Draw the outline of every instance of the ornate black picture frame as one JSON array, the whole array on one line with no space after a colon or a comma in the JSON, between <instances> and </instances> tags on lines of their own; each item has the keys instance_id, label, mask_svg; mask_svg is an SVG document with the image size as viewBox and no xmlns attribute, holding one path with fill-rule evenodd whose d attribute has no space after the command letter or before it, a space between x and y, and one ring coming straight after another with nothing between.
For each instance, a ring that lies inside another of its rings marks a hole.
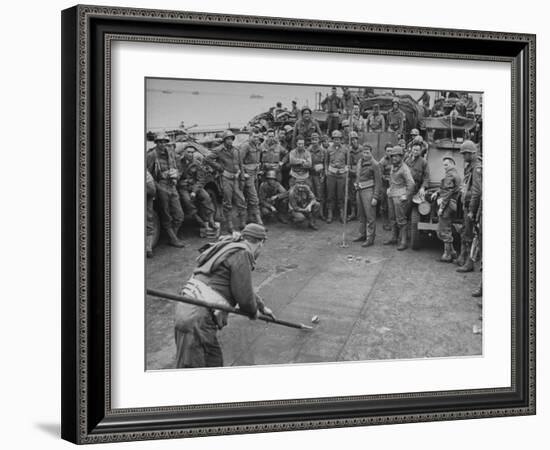
<instances>
[{"instance_id":1,"label":"ornate black picture frame","mask_svg":"<svg viewBox=\"0 0 550 450\"><path fill-rule=\"evenodd\" d=\"M535 35L525 34L273 18L89 6L76 6L62 11L62 438L79 444L90 443L322 428L535 414ZM134 41L298 50L509 62L512 69L512 312L512 366L510 387L459 391L303 399L206 405L117 409L111 408L110 299L110 182L110 52L113 41Z\"/></svg>"}]
</instances>

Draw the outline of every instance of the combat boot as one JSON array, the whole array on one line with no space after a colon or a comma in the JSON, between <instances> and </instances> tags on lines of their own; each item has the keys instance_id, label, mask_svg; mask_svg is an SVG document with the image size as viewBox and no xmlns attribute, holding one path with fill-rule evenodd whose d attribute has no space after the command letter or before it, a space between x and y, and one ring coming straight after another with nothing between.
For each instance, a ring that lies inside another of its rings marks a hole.
<instances>
[{"instance_id":1,"label":"combat boot","mask_svg":"<svg viewBox=\"0 0 550 450\"><path fill-rule=\"evenodd\" d=\"M213 229L218 229L219 227L214 218L214 214L215 213L211 212L208 214L208 218L207 221L209 226Z\"/></svg>"},{"instance_id":2,"label":"combat boot","mask_svg":"<svg viewBox=\"0 0 550 450\"><path fill-rule=\"evenodd\" d=\"M356 207L352 207L351 210L351 214L349 215L347 220L349 221L353 221L357 219L357 209Z\"/></svg>"},{"instance_id":3,"label":"combat boot","mask_svg":"<svg viewBox=\"0 0 550 450\"><path fill-rule=\"evenodd\" d=\"M461 266L456 269L457 272L462 273L472 272L474 269L474 264L472 259L470 258L469 254L467 254L465 263Z\"/></svg>"},{"instance_id":4,"label":"combat boot","mask_svg":"<svg viewBox=\"0 0 550 450\"><path fill-rule=\"evenodd\" d=\"M312 215L309 220L309 225L308 223L309 228L314 229L312 230L317 230L319 229L316 223L316 220L314 216Z\"/></svg>"},{"instance_id":5,"label":"combat boot","mask_svg":"<svg viewBox=\"0 0 550 450\"><path fill-rule=\"evenodd\" d=\"M406 226L401 226L399 230L399 246L398 244L397 250L402 251L408 248L407 241L407 226L405 225Z\"/></svg>"},{"instance_id":6,"label":"combat boot","mask_svg":"<svg viewBox=\"0 0 550 450\"><path fill-rule=\"evenodd\" d=\"M320 202L319 217L321 220L325 220L324 209L325 211L325 206L323 202Z\"/></svg>"},{"instance_id":7,"label":"combat boot","mask_svg":"<svg viewBox=\"0 0 550 450\"><path fill-rule=\"evenodd\" d=\"M374 236L369 236L361 246L366 248L374 245Z\"/></svg>"},{"instance_id":8,"label":"combat boot","mask_svg":"<svg viewBox=\"0 0 550 450\"><path fill-rule=\"evenodd\" d=\"M146 239L146 254L147 258L152 258L153 256L152 245L153 237L151 236L147 236Z\"/></svg>"},{"instance_id":9,"label":"combat boot","mask_svg":"<svg viewBox=\"0 0 550 450\"><path fill-rule=\"evenodd\" d=\"M332 223L333 219L333 211L331 207L330 206L327 212L327 214L326 223L328 224Z\"/></svg>"},{"instance_id":10,"label":"combat boot","mask_svg":"<svg viewBox=\"0 0 550 450\"><path fill-rule=\"evenodd\" d=\"M443 262L448 263L452 262L453 258L452 259L451 247L452 249L452 244L446 243L444 243L444 252L442 256L440 257L439 261Z\"/></svg>"},{"instance_id":11,"label":"combat boot","mask_svg":"<svg viewBox=\"0 0 550 450\"><path fill-rule=\"evenodd\" d=\"M458 257L454 262L458 265L460 266L464 265L466 258L467 253L468 255L469 249L467 244L463 241L461 245L461 249L460 253Z\"/></svg>"},{"instance_id":12,"label":"combat boot","mask_svg":"<svg viewBox=\"0 0 550 450\"><path fill-rule=\"evenodd\" d=\"M358 237L352 240L354 241L351 242L362 242L366 240L366 235L363 234Z\"/></svg>"},{"instance_id":13,"label":"combat boot","mask_svg":"<svg viewBox=\"0 0 550 450\"><path fill-rule=\"evenodd\" d=\"M383 245L393 245L397 244L398 236L398 230L397 226L394 226L392 230L392 234L389 239L383 241Z\"/></svg>"},{"instance_id":14,"label":"combat boot","mask_svg":"<svg viewBox=\"0 0 550 450\"><path fill-rule=\"evenodd\" d=\"M177 237L176 232L171 227L166 230L169 238L169 243L170 245L178 248L182 248L186 246L185 242L181 240Z\"/></svg>"},{"instance_id":15,"label":"combat boot","mask_svg":"<svg viewBox=\"0 0 550 450\"><path fill-rule=\"evenodd\" d=\"M481 297L482 297L482 285L480 284L478 288L476 290L472 292L471 296L476 298Z\"/></svg>"}]
</instances>

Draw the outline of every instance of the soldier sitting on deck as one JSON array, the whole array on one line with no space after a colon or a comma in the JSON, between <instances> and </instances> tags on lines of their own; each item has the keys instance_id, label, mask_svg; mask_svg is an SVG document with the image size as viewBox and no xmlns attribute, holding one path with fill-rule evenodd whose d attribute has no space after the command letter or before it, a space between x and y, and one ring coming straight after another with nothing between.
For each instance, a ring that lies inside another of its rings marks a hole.
<instances>
[{"instance_id":1,"label":"soldier sitting on deck","mask_svg":"<svg viewBox=\"0 0 550 450\"><path fill-rule=\"evenodd\" d=\"M222 239L205 250L197 259L198 264L191 277L182 290L181 295L210 303L237 308L249 315L251 319L257 318L259 312L274 319L273 312L264 304L262 299L255 293L252 281L252 273L259 253L267 237L266 229L258 224L250 223L235 240L231 237ZM223 367L223 356L216 332L227 324L227 313L199 306L177 303L175 315L176 368L205 367Z\"/></svg>"}]
</instances>

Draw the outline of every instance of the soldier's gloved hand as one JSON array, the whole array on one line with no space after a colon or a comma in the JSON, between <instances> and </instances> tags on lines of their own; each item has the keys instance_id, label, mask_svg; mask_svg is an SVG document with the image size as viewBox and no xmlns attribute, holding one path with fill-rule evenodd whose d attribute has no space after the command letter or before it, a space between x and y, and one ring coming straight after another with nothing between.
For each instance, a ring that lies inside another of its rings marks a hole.
<instances>
[{"instance_id":1,"label":"soldier's gloved hand","mask_svg":"<svg viewBox=\"0 0 550 450\"><path fill-rule=\"evenodd\" d=\"M404 202L405 201L407 201L407 195L405 194L401 196L400 199L400 200Z\"/></svg>"},{"instance_id":2,"label":"soldier's gloved hand","mask_svg":"<svg viewBox=\"0 0 550 450\"><path fill-rule=\"evenodd\" d=\"M440 207L438 210L438 216L442 216L443 214L443 209Z\"/></svg>"},{"instance_id":3,"label":"soldier's gloved hand","mask_svg":"<svg viewBox=\"0 0 550 450\"><path fill-rule=\"evenodd\" d=\"M250 176L249 174L248 174L244 174L244 178L245 180L251 177Z\"/></svg>"},{"instance_id":4,"label":"soldier's gloved hand","mask_svg":"<svg viewBox=\"0 0 550 450\"><path fill-rule=\"evenodd\" d=\"M432 193L431 198L432 201L435 200L436 196L437 198L438 193L437 192L433 192L435 193Z\"/></svg>"},{"instance_id":5,"label":"soldier's gloved hand","mask_svg":"<svg viewBox=\"0 0 550 450\"><path fill-rule=\"evenodd\" d=\"M475 219L474 218L474 216L473 212L468 212L467 217L471 220Z\"/></svg>"},{"instance_id":6,"label":"soldier's gloved hand","mask_svg":"<svg viewBox=\"0 0 550 450\"><path fill-rule=\"evenodd\" d=\"M191 199L195 199L196 195L196 194L195 192L191 192L190 195Z\"/></svg>"},{"instance_id":7,"label":"soldier's gloved hand","mask_svg":"<svg viewBox=\"0 0 550 450\"><path fill-rule=\"evenodd\" d=\"M372 207L373 206L377 206L378 202L379 201L375 198L373 198L371 202Z\"/></svg>"},{"instance_id":8,"label":"soldier's gloved hand","mask_svg":"<svg viewBox=\"0 0 550 450\"><path fill-rule=\"evenodd\" d=\"M276 318L272 310L268 307L264 305L261 308L260 312L264 315L274 320L276 319Z\"/></svg>"}]
</instances>

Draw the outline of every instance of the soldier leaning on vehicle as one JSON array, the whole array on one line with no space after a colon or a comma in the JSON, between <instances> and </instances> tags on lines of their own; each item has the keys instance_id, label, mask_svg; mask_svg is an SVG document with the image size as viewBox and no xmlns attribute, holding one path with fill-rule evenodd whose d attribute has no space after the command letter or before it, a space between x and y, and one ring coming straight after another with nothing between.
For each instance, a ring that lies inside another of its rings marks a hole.
<instances>
[{"instance_id":1,"label":"soldier leaning on vehicle","mask_svg":"<svg viewBox=\"0 0 550 450\"><path fill-rule=\"evenodd\" d=\"M177 158L173 147L170 143L170 139L165 135L160 135L155 138L155 146L147 154L146 162L147 168L153 177L156 183L156 192L161 224L168 235L170 245L181 248L185 247L185 243L178 238L177 234L184 219L184 214L181 205L179 195L176 187L179 176L177 165Z\"/></svg>"},{"instance_id":2,"label":"soldier leaning on vehicle","mask_svg":"<svg viewBox=\"0 0 550 450\"><path fill-rule=\"evenodd\" d=\"M388 190L388 200L390 216L390 221L392 228L392 234L390 238L382 243L385 245L390 245L399 243L397 250L405 250L407 247L408 221L407 215L409 208L410 200L415 187L415 183L408 166L403 161L403 148L399 145L393 147L391 154L392 167L390 174L390 186Z\"/></svg>"},{"instance_id":3,"label":"soldier leaning on vehicle","mask_svg":"<svg viewBox=\"0 0 550 450\"><path fill-rule=\"evenodd\" d=\"M405 117L404 113L400 109L400 101L398 98L394 98L392 102L392 109L387 113L387 117L388 131L393 132L399 135L403 134L404 127Z\"/></svg>"},{"instance_id":4,"label":"soldier leaning on vehicle","mask_svg":"<svg viewBox=\"0 0 550 450\"><path fill-rule=\"evenodd\" d=\"M413 178L415 182L415 188L412 195L419 194L422 198L425 194L425 191L429 186L430 175L428 163L421 155L421 145L417 142L412 144L411 153L405 162L409 167Z\"/></svg>"},{"instance_id":5,"label":"soldier leaning on vehicle","mask_svg":"<svg viewBox=\"0 0 550 450\"><path fill-rule=\"evenodd\" d=\"M457 255L453 245L452 224L452 220L456 217L457 207L457 196L459 195L462 181L455 167L456 162L452 156L448 155L442 159L445 175L440 184L438 191L434 192L431 197L431 201L437 201L438 209L438 224L437 235L444 245L444 251L439 260L442 262L451 262L455 259Z\"/></svg>"}]
</instances>

